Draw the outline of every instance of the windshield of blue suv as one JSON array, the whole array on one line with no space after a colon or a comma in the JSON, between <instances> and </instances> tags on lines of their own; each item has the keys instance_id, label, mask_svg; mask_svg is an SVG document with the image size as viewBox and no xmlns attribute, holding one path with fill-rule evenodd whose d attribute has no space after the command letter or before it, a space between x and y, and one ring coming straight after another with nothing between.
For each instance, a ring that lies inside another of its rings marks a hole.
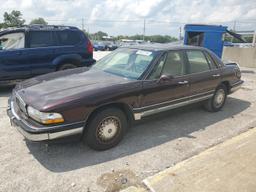
<instances>
[{"instance_id":1,"label":"windshield of blue suv","mask_svg":"<svg viewBox=\"0 0 256 192\"><path fill-rule=\"evenodd\" d=\"M124 77L130 79L138 79L148 67L153 60L156 54L154 52L142 50L134 49L128 49L124 48L126 49L120 49L116 51L113 52L107 56L97 62L96 63L92 68L95 68L116 75Z\"/></svg>"}]
</instances>

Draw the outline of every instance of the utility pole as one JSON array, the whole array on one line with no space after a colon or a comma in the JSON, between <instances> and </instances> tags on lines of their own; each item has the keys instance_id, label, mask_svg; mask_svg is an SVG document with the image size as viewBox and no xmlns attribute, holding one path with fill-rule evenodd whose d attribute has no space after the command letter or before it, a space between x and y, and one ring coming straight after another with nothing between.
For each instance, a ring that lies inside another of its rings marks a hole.
<instances>
[{"instance_id":1,"label":"utility pole","mask_svg":"<svg viewBox=\"0 0 256 192\"><path fill-rule=\"evenodd\" d=\"M236 30L236 20L234 22L233 29L234 33Z\"/></svg>"},{"instance_id":2,"label":"utility pole","mask_svg":"<svg viewBox=\"0 0 256 192\"><path fill-rule=\"evenodd\" d=\"M182 29L180 25L179 30L179 39L181 42L182 38Z\"/></svg>"},{"instance_id":3,"label":"utility pole","mask_svg":"<svg viewBox=\"0 0 256 192\"><path fill-rule=\"evenodd\" d=\"M255 29L253 37L253 42L252 44L255 48L256 44L256 31Z\"/></svg>"},{"instance_id":4,"label":"utility pole","mask_svg":"<svg viewBox=\"0 0 256 192\"><path fill-rule=\"evenodd\" d=\"M145 41L145 37L146 25L146 20L144 19L143 32L143 41Z\"/></svg>"},{"instance_id":5,"label":"utility pole","mask_svg":"<svg viewBox=\"0 0 256 192\"><path fill-rule=\"evenodd\" d=\"M82 31L84 31L84 18L82 18Z\"/></svg>"}]
</instances>

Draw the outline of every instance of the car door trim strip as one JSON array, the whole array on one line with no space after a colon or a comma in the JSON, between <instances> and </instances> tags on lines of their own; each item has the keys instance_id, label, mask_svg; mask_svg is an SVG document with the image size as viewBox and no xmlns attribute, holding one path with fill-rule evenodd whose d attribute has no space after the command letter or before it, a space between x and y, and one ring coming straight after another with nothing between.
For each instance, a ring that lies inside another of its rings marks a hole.
<instances>
[{"instance_id":1,"label":"car door trim strip","mask_svg":"<svg viewBox=\"0 0 256 192\"><path fill-rule=\"evenodd\" d=\"M157 107L153 109L147 110L137 113L135 111L134 115L134 119L136 120L140 120L142 117L150 115L161 112L172 109L176 108L190 104L205 100L209 99L210 98L215 94L212 93L201 97L193 98L195 99L190 99L180 102L165 106L161 107ZM193 96L187 97L185 98L190 98L195 96L194 94Z\"/></svg>"}]
</instances>

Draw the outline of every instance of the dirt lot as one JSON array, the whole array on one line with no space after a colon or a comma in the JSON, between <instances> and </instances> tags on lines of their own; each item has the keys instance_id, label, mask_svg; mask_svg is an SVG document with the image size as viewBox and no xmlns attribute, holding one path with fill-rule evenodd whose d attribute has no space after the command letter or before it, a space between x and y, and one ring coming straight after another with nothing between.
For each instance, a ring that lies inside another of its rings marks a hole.
<instances>
[{"instance_id":1,"label":"dirt lot","mask_svg":"<svg viewBox=\"0 0 256 192\"><path fill-rule=\"evenodd\" d=\"M210 113L205 111L198 105L194 105L153 116L139 122L131 129L119 146L107 151L101 152L94 151L85 146L80 142L63 142L55 144L50 144L48 147L44 144L25 141L21 135L10 125L9 120L6 114L7 103L7 99L11 92L11 88L7 89L1 89L0 96L0 191L17 191L21 192L38 191L114 191L129 185L140 184L140 180L175 164L185 159L229 138L247 130L256 123L256 74L248 71L242 75L245 83L242 89L229 97L223 110L217 113ZM98 58L105 54L104 52L96 52L94 57Z\"/></svg>"}]
</instances>

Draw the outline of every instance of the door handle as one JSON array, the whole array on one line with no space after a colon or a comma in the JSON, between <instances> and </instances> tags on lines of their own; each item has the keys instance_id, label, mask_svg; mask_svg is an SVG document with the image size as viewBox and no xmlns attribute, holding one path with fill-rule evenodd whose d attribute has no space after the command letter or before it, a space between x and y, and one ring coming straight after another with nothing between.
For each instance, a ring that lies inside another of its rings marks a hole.
<instances>
[{"instance_id":1,"label":"door handle","mask_svg":"<svg viewBox=\"0 0 256 192\"><path fill-rule=\"evenodd\" d=\"M177 83L181 85L188 84L188 81L184 80L186 81L181 81Z\"/></svg>"},{"instance_id":2,"label":"door handle","mask_svg":"<svg viewBox=\"0 0 256 192\"><path fill-rule=\"evenodd\" d=\"M220 74L215 74L213 75L211 76L213 77L220 77Z\"/></svg>"}]
</instances>

